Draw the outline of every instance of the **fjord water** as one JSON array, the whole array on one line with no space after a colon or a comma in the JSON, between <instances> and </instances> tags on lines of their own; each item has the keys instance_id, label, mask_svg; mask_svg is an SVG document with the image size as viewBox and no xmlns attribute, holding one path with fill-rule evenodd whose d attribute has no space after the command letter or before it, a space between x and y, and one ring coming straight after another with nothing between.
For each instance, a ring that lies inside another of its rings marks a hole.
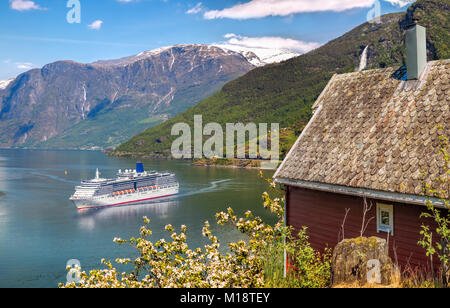
<instances>
[{"instance_id":1,"label":"fjord water","mask_svg":"<svg viewBox=\"0 0 450 308\"><path fill-rule=\"evenodd\" d=\"M201 231L205 221L210 221L213 231L221 240L223 247L227 242L241 239L243 235L229 227L217 226L214 214L232 207L239 215L250 209L270 224L276 219L262 208L261 195L268 187L259 177L257 170L193 167L186 161L143 160L146 170L165 171L176 173L180 186L180 193L177 197L129 206L108 208L79 212L68 199L81 179L89 179L94 177L97 167L105 178L114 177L117 169L135 169L135 160L109 157L100 152L76 151L4 150L0 150L0 192L5 193L0 198L0 287L57 287L58 282L66 282L66 262L73 258L80 261L82 269L87 271L94 268L103 268L100 263L101 257L111 261L118 257L134 257L136 252L131 248L113 243L115 237L126 239L137 237L143 216L150 218L150 227L153 232L152 239L170 238L163 226L171 224L178 229L184 223L188 228L188 244L193 248L203 246L207 241L202 236Z\"/></svg>"}]
</instances>

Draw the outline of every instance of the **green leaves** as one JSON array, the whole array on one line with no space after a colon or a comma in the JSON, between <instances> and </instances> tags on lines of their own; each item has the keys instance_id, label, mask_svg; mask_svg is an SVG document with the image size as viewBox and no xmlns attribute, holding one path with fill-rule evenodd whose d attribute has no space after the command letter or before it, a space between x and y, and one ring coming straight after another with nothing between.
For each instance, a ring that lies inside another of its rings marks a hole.
<instances>
[{"instance_id":1,"label":"green leaves","mask_svg":"<svg viewBox=\"0 0 450 308\"><path fill-rule=\"evenodd\" d=\"M323 255L312 248L309 243L309 238L307 234L307 228L303 226L296 238L290 237L286 245L286 249L290 262L290 270L287 274L294 280L294 287L305 288L322 288L329 287L331 283L331 266L332 260L331 253L331 249L327 249Z\"/></svg>"},{"instance_id":2,"label":"green leaves","mask_svg":"<svg viewBox=\"0 0 450 308\"><path fill-rule=\"evenodd\" d=\"M439 151L442 155L443 163L439 175L436 179L436 186L445 188L439 190L434 188L433 185L427 184L424 185L424 193L430 197L439 198L442 204L443 209L439 209L430 199L426 203L428 211L421 214L420 217L423 218L433 219L435 227L433 231L429 225L422 225L420 233L422 238L417 244L426 250L426 255L431 258L436 255L441 262L442 278L444 285L448 285L447 277L450 273L450 250L446 247L450 241L450 219L449 192L448 188L450 184L449 178L450 178L449 168L450 164L450 158L448 154L448 148L449 144L448 139L445 135L446 131L442 125L438 125L437 128L439 132L440 147ZM433 170L428 171L433 173ZM441 244L446 242L446 245Z\"/></svg>"}]
</instances>

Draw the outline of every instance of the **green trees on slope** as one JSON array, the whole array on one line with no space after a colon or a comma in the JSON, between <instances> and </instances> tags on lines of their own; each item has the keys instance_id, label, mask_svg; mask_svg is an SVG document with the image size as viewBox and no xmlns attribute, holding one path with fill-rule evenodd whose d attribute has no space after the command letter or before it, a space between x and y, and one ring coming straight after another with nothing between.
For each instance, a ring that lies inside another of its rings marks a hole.
<instances>
[{"instance_id":1,"label":"green trees on slope","mask_svg":"<svg viewBox=\"0 0 450 308\"><path fill-rule=\"evenodd\" d=\"M194 115L203 115L204 123L215 122L220 124L231 123L279 123L281 128L287 128L292 136L298 136L312 115L311 107L326 85L333 74L338 73L352 72L358 67L361 55L365 47L369 45L368 58L368 69L392 66L405 65L404 28L414 19L418 19L419 23L427 27L430 60L449 58L450 34L450 4L444 0L419 0L408 9L407 13L398 13L383 15L381 24L363 24L344 35L307 54L276 64L254 69L242 77L228 83L221 90L192 108L168 121L139 134L117 148L115 155L149 155L170 156L171 143L176 137L171 137L171 128L176 123L183 122L193 125ZM288 150L295 139L289 137L281 141L280 149Z\"/></svg>"}]
</instances>

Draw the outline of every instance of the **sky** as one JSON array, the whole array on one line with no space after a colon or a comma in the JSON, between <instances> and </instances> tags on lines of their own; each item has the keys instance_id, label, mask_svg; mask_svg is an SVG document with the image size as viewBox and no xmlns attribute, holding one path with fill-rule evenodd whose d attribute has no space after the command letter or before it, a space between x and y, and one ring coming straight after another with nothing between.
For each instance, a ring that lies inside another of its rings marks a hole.
<instances>
[{"instance_id":1,"label":"sky","mask_svg":"<svg viewBox=\"0 0 450 308\"><path fill-rule=\"evenodd\" d=\"M214 44L231 43L249 47L278 48L289 49L301 54L318 47L376 16L375 11L382 14L404 11L413 0L200 0L21 0L0 0L0 80L6 80L26 71L59 60L71 60L83 63L90 63L98 60L113 59L136 54L144 51L177 44Z\"/></svg>"}]
</instances>

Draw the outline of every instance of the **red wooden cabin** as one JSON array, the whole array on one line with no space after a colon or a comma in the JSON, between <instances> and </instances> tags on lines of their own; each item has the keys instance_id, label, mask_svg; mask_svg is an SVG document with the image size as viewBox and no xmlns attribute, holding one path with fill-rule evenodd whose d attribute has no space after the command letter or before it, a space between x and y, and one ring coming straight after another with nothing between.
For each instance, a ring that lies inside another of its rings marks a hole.
<instances>
[{"instance_id":1,"label":"red wooden cabin","mask_svg":"<svg viewBox=\"0 0 450 308\"><path fill-rule=\"evenodd\" d=\"M432 226L433 221L421 219L420 214L427 210L425 204L428 199L423 192L423 183L433 184L438 188L447 190L444 198L448 199L448 184L436 183L437 177L444 174L444 160L439 151L440 146L439 133L449 136L450 114L450 60L427 62L415 78L404 78L405 68L391 68L370 70L333 76L326 88L313 106L314 115L275 174L275 181L286 186L286 223L298 230L303 226L307 226L312 246L319 251L328 246L332 248L344 238L359 238L362 226L364 199L373 206L366 216L366 220L371 219L363 236L375 236L389 239L391 257L403 266L408 265L425 268L429 262L424 250L416 243L421 239L420 230L423 223ZM347 209L349 209L343 229L341 228ZM431 199L438 206L442 206L438 199Z\"/></svg>"}]
</instances>

